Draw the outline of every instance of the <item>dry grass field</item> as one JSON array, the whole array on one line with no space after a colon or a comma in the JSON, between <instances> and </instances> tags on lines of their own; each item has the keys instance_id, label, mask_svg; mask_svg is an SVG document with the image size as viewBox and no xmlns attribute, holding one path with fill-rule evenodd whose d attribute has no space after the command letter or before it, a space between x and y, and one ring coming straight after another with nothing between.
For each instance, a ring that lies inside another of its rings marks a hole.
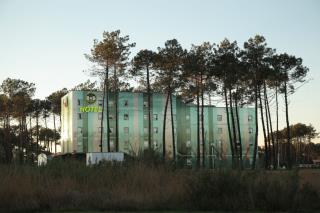
<instances>
[{"instance_id":1,"label":"dry grass field","mask_svg":"<svg viewBox=\"0 0 320 213\"><path fill-rule=\"evenodd\" d=\"M172 165L152 164L141 162L133 162L123 165L116 165L106 164L94 167L88 167L78 162L54 162L44 167L39 168L35 166L21 165L0 165L0 212L23 212L46 211L56 212L71 211L170 211L302 211L308 212L320 209L319 194L320 196L320 170L265 171L261 170L255 171L207 170L176 169Z\"/></svg>"}]
</instances>

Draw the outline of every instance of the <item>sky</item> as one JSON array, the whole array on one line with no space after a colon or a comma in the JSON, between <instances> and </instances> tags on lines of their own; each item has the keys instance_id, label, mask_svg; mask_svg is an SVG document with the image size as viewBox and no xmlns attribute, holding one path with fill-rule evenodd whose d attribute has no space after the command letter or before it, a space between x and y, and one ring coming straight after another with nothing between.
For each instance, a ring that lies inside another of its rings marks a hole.
<instances>
[{"instance_id":1,"label":"sky","mask_svg":"<svg viewBox=\"0 0 320 213\"><path fill-rule=\"evenodd\" d=\"M289 109L290 123L310 123L320 132L320 99L318 93L320 89L320 1L316 0L226 0L222 1L208 0L161 0L156 1L148 0L119 0L115 1L83 0L0 0L0 82L9 77L22 79L36 84L37 89L35 97L44 98L54 91L65 87L72 88L90 77L83 71L89 69L92 65L83 55L89 53L93 43L93 39L101 39L103 31L121 30L122 35L129 35L132 42L136 42L136 46L132 51L132 56L141 49L149 49L154 50L158 47L163 45L166 40L176 38L184 48L190 48L191 44L200 44L205 41L218 43L225 38L236 40L241 48L245 41L257 34L263 35L266 39L269 46L276 49L278 53L288 53L302 58L305 66L309 67L310 71L308 77L310 82L299 88L295 94L291 95ZM285 120L281 118L280 127L284 127ZM285 107L281 106L279 110L283 113Z\"/></svg>"}]
</instances>

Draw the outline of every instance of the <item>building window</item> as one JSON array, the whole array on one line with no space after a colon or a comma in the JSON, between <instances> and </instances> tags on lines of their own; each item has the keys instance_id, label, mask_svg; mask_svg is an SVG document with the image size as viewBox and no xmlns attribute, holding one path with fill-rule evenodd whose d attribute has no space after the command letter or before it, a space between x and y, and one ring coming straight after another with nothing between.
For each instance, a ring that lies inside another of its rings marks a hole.
<instances>
[{"instance_id":1,"label":"building window","mask_svg":"<svg viewBox=\"0 0 320 213\"><path fill-rule=\"evenodd\" d=\"M222 134L222 128L218 128L218 134Z\"/></svg>"},{"instance_id":2,"label":"building window","mask_svg":"<svg viewBox=\"0 0 320 213\"><path fill-rule=\"evenodd\" d=\"M98 100L98 105L101 106L103 105L103 100Z\"/></svg>"},{"instance_id":3,"label":"building window","mask_svg":"<svg viewBox=\"0 0 320 213\"><path fill-rule=\"evenodd\" d=\"M101 120L102 118L102 113L98 113L98 120Z\"/></svg>"},{"instance_id":4,"label":"building window","mask_svg":"<svg viewBox=\"0 0 320 213\"><path fill-rule=\"evenodd\" d=\"M127 107L128 105L128 100L124 100L124 106Z\"/></svg>"},{"instance_id":5,"label":"building window","mask_svg":"<svg viewBox=\"0 0 320 213\"><path fill-rule=\"evenodd\" d=\"M192 164L192 159L191 158L187 158L186 162L187 166L191 166Z\"/></svg>"},{"instance_id":6,"label":"building window","mask_svg":"<svg viewBox=\"0 0 320 213\"><path fill-rule=\"evenodd\" d=\"M114 141L112 140L110 140L110 148L113 149L114 147Z\"/></svg>"},{"instance_id":7,"label":"building window","mask_svg":"<svg viewBox=\"0 0 320 213\"><path fill-rule=\"evenodd\" d=\"M82 113L78 113L78 120L81 120L82 118Z\"/></svg>"},{"instance_id":8,"label":"building window","mask_svg":"<svg viewBox=\"0 0 320 213\"><path fill-rule=\"evenodd\" d=\"M130 114L126 113L124 115L124 120L129 120L129 115Z\"/></svg>"},{"instance_id":9,"label":"building window","mask_svg":"<svg viewBox=\"0 0 320 213\"><path fill-rule=\"evenodd\" d=\"M113 106L114 102L110 100L109 102L109 106Z\"/></svg>"},{"instance_id":10,"label":"building window","mask_svg":"<svg viewBox=\"0 0 320 213\"><path fill-rule=\"evenodd\" d=\"M158 120L158 114L153 114L153 120Z\"/></svg>"},{"instance_id":11,"label":"building window","mask_svg":"<svg viewBox=\"0 0 320 213\"><path fill-rule=\"evenodd\" d=\"M222 115L217 115L217 121L222 121Z\"/></svg>"},{"instance_id":12,"label":"building window","mask_svg":"<svg viewBox=\"0 0 320 213\"><path fill-rule=\"evenodd\" d=\"M153 131L156 135L158 132L158 127L154 127L153 130Z\"/></svg>"},{"instance_id":13,"label":"building window","mask_svg":"<svg viewBox=\"0 0 320 213\"><path fill-rule=\"evenodd\" d=\"M78 127L78 134L80 134L81 136L82 132L82 127Z\"/></svg>"},{"instance_id":14,"label":"building window","mask_svg":"<svg viewBox=\"0 0 320 213\"><path fill-rule=\"evenodd\" d=\"M148 115L146 114L144 114L144 120L147 120L148 119Z\"/></svg>"},{"instance_id":15,"label":"building window","mask_svg":"<svg viewBox=\"0 0 320 213\"><path fill-rule=\"evenodd\" d=\"M186 143L186 147L188 148L191 147L191 141L189 139Z\"/></svg>"},{"instance_id":16,"label":"building window","mask_svg":"<svg viewBox=\"0 0 320 213\"><path fill-rule=\"evenodd\" d=\"M252 121L252 115L249 115L248 117L248 121Z\"/></svg>"},{"instance_id":17,"label":"building window","mask_svg":"<svg viewBox=\"0 0 320 213\"><path fill-rule=\"evenodd\" d=\"M253 132L253 128L249 128L249 134L252 134Z\"/></svg>"},{"instance_id":18,"label":"building window","mask_svg":"<svg viewBox=\"0 0 320 213\"><path fill-rule=\"evenodd\" d=\"M148 140L144 140L144 148L148 148Z\"/></svg>"},{"instance_id":19,"label":"building window","mask_svg":"<svg viewBox=\"0 0 320 213\"><path fill-rule=\"evenodd\" d=\"M81 103L80 99L77 100L78 106L82 105L81 104Z\"/></svg>"},{"instance_id":20,"label":"building window","mask_svg":"<svg viewBox=\"0 0 320 213\"><path fill-rule=\"evenodd\" d=\"M113 115L111 114L109 114L109 120L112 120L113 119Z\"/></svg>"},{"instance_id":21,"label":"building window","mask_svg":"<svg viewBox=\"0 0 320 213\"><path fill-rule=\"evenodd\" d=\"M129 133L129 127L124 127L124 133L127 134Z\"/></svg>"},{"instance_id":22,"label":"building window","mask_svg":"<svg viewBox=\"0 0 320 213\"><path fill-rule=\"evenodd\" d=\"M154 148L158 148L158 141L156 140L153 141Z\"/></svg>"},{"instance_id":23,"label":"building window","mask_svg":"<svg viewBox=\"0 0 320 213\"><path fill-rule=\"evenodd\" d=\"M112 127L109 128L109 133L113 133L114 132L114 128Z\"/></svg>"},{"instance_id":24,"label":"building window","mask_svg":"<svg viewBox=\"0 0 320 213\"><path fill-rule=\"evenodd\" d=\"M144 107L148 107L148 102L146 101L144 101L143 104Z\"/></svg>"},{"instance_id":25,"label":"building window","mask_svg":"<svg viewBox=\"0 0 320 213\"><path fill-rule=\"evenodd\" d=\"M144 128L144 134L148 134L148 128Z\"/></svg>"},{"instance_id":26,"label":"building window","mask_svg":"<svg viewBox=\"0 0 320 213\"><path fill-rule=\"evenodd\" d=\"M124 142L124 149L127 150L129 149L129 142L130 141L126 140Z\"/></svg>"}]
</instances>

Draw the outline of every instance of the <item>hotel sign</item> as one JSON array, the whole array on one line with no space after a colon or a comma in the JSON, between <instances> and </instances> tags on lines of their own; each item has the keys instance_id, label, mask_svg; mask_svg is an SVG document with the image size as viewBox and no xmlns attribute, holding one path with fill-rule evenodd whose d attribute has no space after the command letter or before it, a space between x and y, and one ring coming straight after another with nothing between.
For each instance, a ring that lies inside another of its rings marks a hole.
<instances>
[{"instance_id":1,"label":"hotel sign","mask_svg":"<svg viewBox=\"0 0 320 213\"><path fill-rule=\"evenodd\" d=\"M88 104L92 104L96 102L96 95L92 93L88 93L86 97L86 100Z\"/></svg>"},{"instance_id":2,"label":"hotel sign","mask_svg":"<svg viewBox=\"0 0 320 213\"><path fill-rule=\"evenodd\" d=\"M81 106L80 108L80 112L102 112L102 107L98 106ZM89 104L93 104L95 103L97 98L96 99L96 95L92 93L88 93L86 97L86 102Z\"/></svg>"},{"instance_id":3,"label":"hotel sign","mask_svg":"<svg viewBox=\"0 0 320 213\"><path fill-rule=\"evenodd\" d=\"M102 107L96 106L81 106L80 108L80 112L102 112Z\"/></svg>"}]
</instances>

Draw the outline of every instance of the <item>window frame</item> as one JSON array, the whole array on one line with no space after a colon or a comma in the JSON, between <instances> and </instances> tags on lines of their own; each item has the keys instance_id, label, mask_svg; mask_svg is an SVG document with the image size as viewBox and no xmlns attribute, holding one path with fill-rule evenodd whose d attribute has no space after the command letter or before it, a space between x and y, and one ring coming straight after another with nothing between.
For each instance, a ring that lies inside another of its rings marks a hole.
<instances>
[{"instance_id":1,"label":"window frame","mask_svg":"<svg viewBox=\"0 0 320 213\"><path fill-rule=\"evenodd\" d=\"M158 130L159 132L158 127L153 127L153 132L154 134L158 134Z\"/></svg>"},{"instance_id":2,"label":"window frame","mask_svg":"<svg viewBox=\"0 0 320 213\"><path fill-rule=\"evenodd\" d=\"M158 114L153 114L153 120L158 120Z\"/></svg>"},{"instance_id":3,"label":"window frame","mask_svg":"<svg viewBox=\"0 0 320 213\"><path fill-rule=\"evenodd\" d=\"M129 113L124 113L123 121L124 120L129 120Z\"/></svg>"}]
</instances>

